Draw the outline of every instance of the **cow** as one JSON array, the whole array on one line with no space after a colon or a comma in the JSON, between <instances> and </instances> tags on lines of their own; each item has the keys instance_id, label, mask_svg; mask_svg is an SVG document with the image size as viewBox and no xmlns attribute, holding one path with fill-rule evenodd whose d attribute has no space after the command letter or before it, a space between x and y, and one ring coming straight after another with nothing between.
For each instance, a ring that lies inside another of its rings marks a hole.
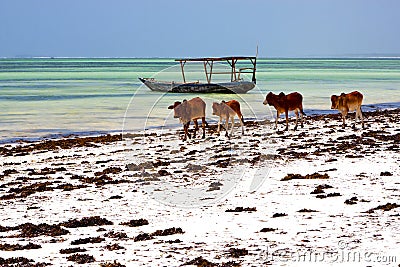
<instances>
[{"instance_id":1,"label":"cow","mask_svg":"<svg viewBox=\"0 0 400 267\"><path fill-rule=\"evenodd\" d=\"M234 124L234 119L235 115L237 115L240 121L241 126L242 130L242 136L244 133L244 121L243 116L240 109L240 103L235 100L231 100L227 102L223 101L220 103L214 102L212 106L213 111L213 115L215 115L219 116L219 118L217 132L218 136L220 133L220 125L222 121L222 119L225 119L225 128L226 132L225 136L229 137L228 136L228 127L229 119L231 119L232 127L231 126L231 131L229 136L232 136Z\"/></svg>"},{"instance_id":2,"label":"cow","mask_svg":"<svg viewBox=\"0 0 400 267\"><path fill-rule=\"evenodd\" d=\"M331 109L337 109L342 114L342 118L343 122L342 128L345 128L345 117L347 116L348 112L355 111L356 111L354 124L353 127L354 129L357 121L357 117L361 118L362 128L364 128L364 123L361 109L362 99L363 101L363 96L360 92L356 91L352 92L347 94L343 93L340 96L334 95L331 96Z\"/></svg>"},{"instance_id":3,"label":"cow","mask_svg":"<svg viewBox=\"0 0 400 267\"><path fill-rule=\"evenodd\" d=\"M202 118L202 125L203 133L202 138L205 138L205 126L208 124L205 120L205 114L206 104L200 97L196 97L190 100L177 101L172 105L167 108L174 110L174 118L178 118L183 125L184 131L184 136L183 141L186 141L188 136L191 140L191 136L188 131L189 126L191 121L193 120L195 126L195 130L193 136L195 139L197 129L199 130L197 119Z\"/></svg>"},{"instance_id":4,"label":"cow","mask_svg":"<svg viewBox=\"0 0 400 267\"><path fill-rule=\"evenodd\" d=\"M277 129L278 120L280 113L285 113L286 119L286 126L285 131L288 130L288 111L294 111L296 116L296 125L294 130L297 130L299 113L301 118L301 126L303 129L303 115L306 115L303 110L302 102L303 98L301 94L297 92L289 93L291 94L285 95L282 91L279 95L269 92L266 97L263 103L264 105L268 105L273 106L277 111L277 115L275 123L275 129Z\"/></svg>"}]
</instances>

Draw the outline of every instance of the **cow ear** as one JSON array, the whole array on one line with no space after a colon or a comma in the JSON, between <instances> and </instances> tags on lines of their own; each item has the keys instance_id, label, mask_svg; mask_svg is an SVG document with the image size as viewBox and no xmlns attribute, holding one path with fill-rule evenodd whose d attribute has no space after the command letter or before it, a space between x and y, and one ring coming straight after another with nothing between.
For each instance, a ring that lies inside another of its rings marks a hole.
<instances>
[{"instance_id":1,"label":"cow ear","mask_svg":"<svg viewBox=\"0 0 400 267\"><path fill-rule=\"evenodd\" d=\"M221 103L226 103L223 99Z\"/></svg>"},{"instance_id":2,"label":"cow ear","mask_svg":"<svg viewBox=\"0 0 400 267\"><path fill-rule=\"evenodd\" d=\"M175 106L172 105L168 106L168 109L173 109L174 107Z\"/></svg>"},{"instance_id":3,"label":"cow ear","mask_svg":"<svg viewBox=\"0 0 400 267\"><path fill-rule=\"evenodd\" d=\"M187 102L186 98L185 100L184 98L183 102Z\"/></svg>"},{"instance_id":4,"label":"cow ear","mask_svg":"<svg viewBox=\"0 0 400 267\"><path fill-rule=\"evenodd\" d=\"M285 95L282 91L279 95L280 97L285 96Z\"/></svg>"}]
</instances>

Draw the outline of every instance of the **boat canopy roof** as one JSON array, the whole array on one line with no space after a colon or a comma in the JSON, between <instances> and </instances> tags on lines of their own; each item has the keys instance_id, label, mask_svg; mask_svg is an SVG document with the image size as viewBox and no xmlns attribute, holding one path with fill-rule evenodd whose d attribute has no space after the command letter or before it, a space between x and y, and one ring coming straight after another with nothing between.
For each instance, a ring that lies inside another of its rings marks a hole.
<instances>
[{"instance_id":1,"label":"boat canopy roof","mask_svg":"<svg viewBox=\"0 0 400 267\"><path fill-rule=\"evenodd\" d=\"M230 56L228 57L215 57L197 58L187 58L175 59L175 61L195 61L199 62L208 61L221 61L240 60L255 60L256 58L257 57L239 56Z\"/></svg>"},{"instance_id":2,"label":"boat canopy roof","mask_svg":"<svg viewBox=\"0 0 400 267\"><path fill-rule=\"evenodd\" d=\"M241 73L252 73L252 82L256 84L256 79L255 75L256 69L256 57L240 56L230 56L228 57L217 57L195 58L186 58L176 59L174 60L180 62L182 75L184 84L186 81L184 70L184 65L188 62L203 62L207 82L211 84L212 74L231 74L231 82L237 81L241 79L240 77ZM213 65L215 61L224 61L228 63L231 68L231 72L213 72ZM251 61L252 67L248 68L236 68L236 64L238 60L244 60Z\"/></svg>"}]
</instances>

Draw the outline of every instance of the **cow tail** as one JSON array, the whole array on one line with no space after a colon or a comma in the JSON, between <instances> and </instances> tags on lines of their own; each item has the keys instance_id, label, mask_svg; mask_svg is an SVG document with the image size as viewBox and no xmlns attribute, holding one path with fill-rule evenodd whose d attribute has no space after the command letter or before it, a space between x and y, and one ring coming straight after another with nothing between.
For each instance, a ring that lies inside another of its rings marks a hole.
<instances>
[{"instance_id":1,"label":"cow tail","mask_svg":"<svg viewBox=\"0 0 400 267\"><path fill-rule=\"evenodd\" d=\"M242 114L240 119L244 125L245 122L244 121L244 118Z\"/></svg>"},{"instance_id":2,"label":"cow tail","mask_svg":"<svg viewBox=\"0 0 400 267\"><path fill-rule=\"evenodd\" d=\"M301 113L305 116L307 116L304 112L302 108L301 110Z\"/></svg>"}]
</instances>

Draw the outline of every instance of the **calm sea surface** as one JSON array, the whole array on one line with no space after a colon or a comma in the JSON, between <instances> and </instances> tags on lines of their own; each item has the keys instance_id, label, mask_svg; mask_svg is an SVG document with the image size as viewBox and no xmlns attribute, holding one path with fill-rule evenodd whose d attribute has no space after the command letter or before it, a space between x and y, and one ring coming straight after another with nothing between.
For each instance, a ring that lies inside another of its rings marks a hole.
<instances>
[{"instance_id":1,"label":"calm sea surface","mask_svg":"<svg viewBox=\"0 0 400 267\"><path fill-rule=\"evenodd\" d=\"M176 100L189 99L196 95L168 94L153 92L141 85L137 77L154 77L158 79L180 81L180 68L173 59L0 59L0 142L7 142L19 139L33 139L71 134L90 134L127 131L163 126L168 127L176 126L178 122L166 108ZM207 94L201 96L207 103L207 120L211 122L217 119L212 113L210 104L214 101L236 99L241 102L245 118L268 119L273 115L270 109L261 103L267 92L272 91L277 93L297 91L303 94L305 113L310 114L330 112L330 95L358 90L364 94L364 103L363 110L391 107L400 107L400 59L257 59L257 87L245 95L232 95ZM187 80L204 80L203 65L195 64L186 67ZM229 76L214 75L213 82L224 81ZM217 65L214 71L227 70L226 65Z\"/></svg>"}]
</instances>

